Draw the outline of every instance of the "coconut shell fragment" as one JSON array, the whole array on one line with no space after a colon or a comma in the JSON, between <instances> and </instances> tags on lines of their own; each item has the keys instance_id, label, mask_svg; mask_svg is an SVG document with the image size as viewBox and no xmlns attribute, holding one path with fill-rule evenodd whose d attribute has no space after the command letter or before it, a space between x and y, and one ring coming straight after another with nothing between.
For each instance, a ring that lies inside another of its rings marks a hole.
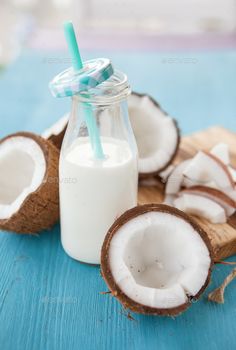
<instances>
[{"instance_id":1,"label":"coconut shell fragment","mask_svg":"<svg viewBox=\"0 0 236 350\"><path fill-rule=\"evenodd\" d=\"M8 136L0 141L0 229L20 233L36 233L51 227L59 220L59 186L58 175L59 153L58 149L50 142L32 133L24 132L20 132Z\"/></svg>"},{"instance_id":2,"label":"coconut shell fragment","mask_svg":"<svg viewBox=\"0 0 236 350\"><path fill-rule=\"evenodd\" d=\"M101 252L101 267L102 275L112 294L126 308L137 313L152 315L174 316L180 314L190 306L191 301L199 298L209 283L213 259L212 248L206 233L191 217L175 208L159 204L147 204L130 209L117 219L107 233Z\"/></svg>"}]
</instances>

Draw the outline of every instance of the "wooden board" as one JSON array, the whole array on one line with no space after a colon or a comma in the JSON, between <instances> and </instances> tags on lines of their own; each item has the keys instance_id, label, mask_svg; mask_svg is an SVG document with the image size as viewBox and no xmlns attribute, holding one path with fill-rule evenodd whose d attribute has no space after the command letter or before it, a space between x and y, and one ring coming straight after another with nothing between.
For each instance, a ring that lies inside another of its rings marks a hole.
<instances>
[{"instance_id":1,"label":"wooden board","mask_svg":"<svg viewBox=\"0 0 236 350\"><path fill-rule=\"evenodd\" d=\"M223 141L229 145L232 165L236 168L236 134L220 127L212 127L212 128L199 132L187 137L183 137L181 142L179 151L175 160L175 164L193 156L199 149L208 150L216 144ZM230 218L226 224L212 224L205 220L195 217L198 222L206 232L211 240L216 261L230 256L236 253L236 214ZM151 186L145 186L140 183L139 190L139 204L152 203L160 203L163 201L164 191L164 184L158 183Z\"/></svg>"}]
</instances>

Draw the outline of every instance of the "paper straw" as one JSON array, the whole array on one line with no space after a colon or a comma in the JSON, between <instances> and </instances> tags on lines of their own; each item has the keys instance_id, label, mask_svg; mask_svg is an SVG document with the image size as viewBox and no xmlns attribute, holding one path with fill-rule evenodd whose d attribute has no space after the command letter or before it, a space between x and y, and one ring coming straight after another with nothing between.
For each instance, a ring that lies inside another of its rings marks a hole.
<instances>
[{"instance_id":1,"label":"paper straw","mask_svg":"<svg viewBox=\"0 0 236 350\"><path fill-rule=\"evenodd\" d=\"M96 124L91 107L87 102L85 112L85 119L88 130L90 140L94 153L95 158L99 159L103 159L105 158L101 142L99 131ZM73 25L71 21L64 22L64 31L69 51L72 61L73 70L77 71L83 68L83 64L77 42Z\"/></svg>"}]
</instances>

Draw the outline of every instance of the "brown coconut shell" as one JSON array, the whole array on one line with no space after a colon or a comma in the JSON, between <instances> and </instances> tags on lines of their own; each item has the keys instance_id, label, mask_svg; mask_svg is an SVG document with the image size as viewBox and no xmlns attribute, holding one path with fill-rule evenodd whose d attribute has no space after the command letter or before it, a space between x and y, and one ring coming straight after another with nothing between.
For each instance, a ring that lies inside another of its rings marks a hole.
<instances>
[{"instance_id":1,"label":"brown coconut shell","mask_svg":"<svg viewBox=\"0 0 236 350\"><path fill-rule=\"evenodd\" d=\"M62 145L63 140L64 138L68 123L67 123L60 133L58 134L57 135L52 133L47 139L48 140L53 143L56 148L60 150Z\"/></svg>"},{"instance_id":2,"label":"brown coconut shell","mask_svg":"<svg viewBox=\"0 0 236 350\"><path fill-rule=\"evenodd\" d=\"M195 220L183 212L175 208L162 204L147 204L135 207L127 211L116 220L109 230L106 236L102 247L101 256L101 272L104 279L113 296L117 298L124 307L136 313L150 315L171 316L175 316L182 313L184 311L190 306L192 300L197 300L205 290L210 281L211 271L213 264L213 250L209 239L206 233L198 224ZM140 304L127 296L118 286L113 277L109 262L109 248L112 239L120 227L130 220L140 215L153 211L166 213L174 215L177 217L181 218L190 224L199 234L205 243L209 251L211 262L209 269L207 278L204 284L197 294L189 299L186 303L174 308L165 309L155 308Z\"/></svg>"},{"instance_id":3,"label":"brown coconut shell","mask_svg":"<svg viewBox=\"0 0 236 350\"><path fill-rule=\"evenodd\" d=\"M46 172L42 183L35 192L33 192L26 197L18 211L12 215L9 219L0 219L0 229L20 233L36 233L51 227L59 220L59 179L58 175L59 163L59 151L52 143L35 134L27 132L19 132L8 136L0 140L0 144L8 139L21 136L32 139L39 145L43 152L46 162Z\"/></svg>"},{"instance_id":4,"label":"brown coconut shell","mask_svg":"<svg viewBox=\"0 0 236 350\"><path fill-rule=\"evenodd\" d=\"M166 169L174 160L176 156L178 151L181 138L181 134L180 129L178 125L178 123L176 119L172 118L177 131L177 142L175 150L173 154L169 160L162 168L157 171L152 172L148 173L139 173L139 177L141 180L150 177L157 177L157 179L160 179L159 173ZM147 96L153 103L156 107L162 111L164 115L169 116L168 114L153 97L148 94L142 93L133 92L131 93L141 98L142 97Z\"/></svg>"}]
</instances>

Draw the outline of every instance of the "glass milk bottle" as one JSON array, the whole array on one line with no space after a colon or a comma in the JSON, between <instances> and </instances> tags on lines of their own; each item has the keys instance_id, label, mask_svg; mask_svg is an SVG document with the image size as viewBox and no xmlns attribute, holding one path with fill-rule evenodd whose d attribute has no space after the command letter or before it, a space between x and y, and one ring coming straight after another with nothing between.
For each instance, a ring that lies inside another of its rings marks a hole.
<instances>
[{"instance_id":1,"label":"glass milk bottle","mask_svg":"<svg viewBox=\"0 0 236 350\"><path fill-rule=\"evenodd\" d=\"M137 205L138 170L137 165L137 147L129 119L127 104L127 98L130 92L126 75L116 69L109 79L86 91L82 91L72 96L72 108L69 122L61 150L60 163L60 199L61 221L61 238L63 247L67 254L73 258L82 262L94 264L99 264L101 247L105 236L109 228L119 216L127 210ZM96 131L99 138L100 145L96 145L96 137L91 134L91 128ZM94 149L99 146L102 154L94 156Z\"/></svg>"}]
</instances>

